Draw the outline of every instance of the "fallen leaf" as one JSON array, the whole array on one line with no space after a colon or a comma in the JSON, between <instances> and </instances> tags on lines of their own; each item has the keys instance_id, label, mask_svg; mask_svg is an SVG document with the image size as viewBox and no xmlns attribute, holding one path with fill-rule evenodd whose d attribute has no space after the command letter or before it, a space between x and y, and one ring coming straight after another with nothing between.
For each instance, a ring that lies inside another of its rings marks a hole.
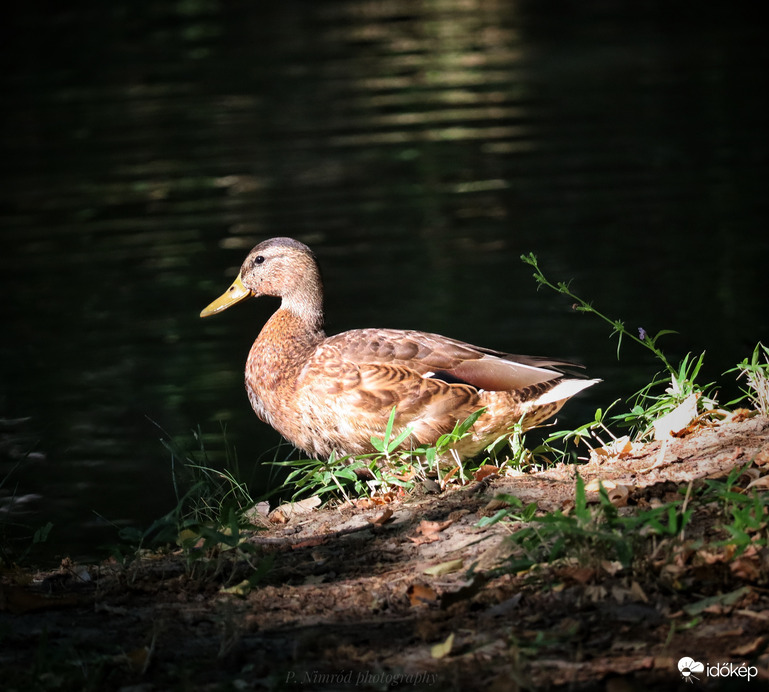
<instances>
[{"instance_id":1,"label":"fallen leaf","mask_svg":"<svg viewBox=\"0 0 769 692\"><path fill-rule=\"evenodd\" d=\"M672 437L676 433L684 429L697 415L697 402L700 395L697 391L690 395L674 409L670 412L656 420L653 424L655 440L661 440Z\"/></svg>"},{"instance_id":2,"label":"fallen leaf","mask_svg":"<svg viewBox=\"0 0 769 692\"><path fill-rule=\"evenodd\" d=\"M442 489L445 489L452 477L458 473L459 467L455 465L449 472L445 474L441 480L440 485Z\"/></svg>"},{"instance_id":3,"label":"fallen leaf","mask_svg":"<svg viewBox=\"0 0 769 692\"><path fill-rule=\"evenodd\" d=\"M368 521L373 525L377 526L381 526L389 520L393 515L393 510L387 507L380 515L373 519L369 518Z\"/></svg>"},{"instance_id":4,"label":"fallen leaf","mask_svg":"<svg viewBox=\"0 0 769 692\"><path fill-rule=\"evenodd\" d=\"M617 485L616 487L610 490L607 494L610 501L616 508L624 507L628 504L629 488L625 485Z\"/></svg>"},{"instance_id":5,"label":"fallen leaf","mask_svg":"<svg viewBox=\"0 0 769 692\"><path fill-rule=\"evenodd\" d=\"M230 587L220 589L219 593L222 594L233 595L241 597L246 597L252 588L251 583L246 579L237 584Z\"/></svg>"},{"instance_id":6,"label":"fallen leaf","mask_svg":"<svg viewBox=\"0 0 769 692\"><path fill-rule=\"evenodd\" d=\"M611 458L617 458L621 459L629 456L642 447L640 444L632 442L628 436L624 436L615 440L609 444L592 450L592 455L606 459Z\"/></svg>"},{"instance_id":7,"label":"fallen leaf","mask_svg":"<svg viewBox=\"0 0 769 692\"><path fill-rule=\"evenodd\" d=\"M412 481L416 474L416 471L414 467L410 467L410 468L402 473L396 474L395 475L396 478L402 481L407 482Z\"/></svg>"},{"instance_id":8,"label":"fallen leaf","mask_svg":"<svg viewBox=\"0 0 769 692\"><path fill-rule=\"evenodd\" d=\"M602 486L610 502L617 507L623 507L627 505L629 490L627 486L618 484L610 479L601 479L593 478L585 486L586 498L589 503L596 503L600 501L600 490Z\"/></svg>"},{"instance_id":9,"label":"fallen leaf","mask_svg":"<svg viewBox=\"0 0 769 692\"><path fill-rule=\"evenodd\" d=\"M753 582L757 582L761 576L761 565L758 559L754 556L745 556L744 554L729 564L730 571L736 576L746 581Z\"/></svg>"},{"instance_id":10,"label":"fallen leaf","mask_svg":"<svg viewBox=\"0 0 769 692\"><path fill-rule=\"evenodd\" d=\"M756 619L760 620L765 621L769 620L769 610L761 611L753 611L745 609L740 609L735 611L735 613Z\"/></svg>"},{"instance_id":11,"label":"fallen leaf","mask_svg":"<svg viewBox=\"0 0 769 692\"><path fill-rule=\"evenodd\" d=\"M431 656L436 659L441 659L449 655L453 646L455 636L452 632L443 643L437 644L431 647Z\"/></svg>"},{"instance_id":12,"label":"fallen leaf","mask_svg":"<svg viewBox=\"0 0 769 692\"><path fill-rule=\"evenodd\" d=\"M495 466L484 463L474 474L474 479L477 481L481 481L490 476L497 474L500 470Z\"/></svg>"},{"instance_id":13,"label":"fallen leaf","mask_svg":"<svg viewBox=\"0 0 769 692\"><path fill-rule=\"evenodd\" d=\"M438 595L434 589L428 585L416 583L409 586L406 593L410 601L411 606L427 605L436 603L438 599Z\"/></svg>"},{"instance_id":14,"label":"fallen leaf","mask_svg":"<svg viewBox=\"0 0 769 692\"><path fill-rule=\"evenodd\" d=\"M452 592L448 592L444 593L441 599L441 609L444 610L461 601L469 599L477 595L489 579L481 574L476 573L472 580L457 590Z\"/></svg>"},{"instance_id":15,"label":"fallen leaf","mask_svg":"<svg viewBox=\"0 0 769 692\"><path fill-rule=\"evenodd\" d=\"M613 561L603 560L601 563L601 567L605 572L611 576L615 575L624 569L622 563L618 561Z\"/></svg>"},{"instance_id":16,"label":"fallen leaf","mask_svg":"<svg viewBox=\"0 0 769 692\"><path fill-rule=\"evenodd\" d=\"M318 496L314 496L295 502L282 504L270 513L269 518L275 523L285 523L295 516L309 513L321 504L321 500Z\"/></svg>"},{"instance_id":17,"label":"fallen leaf","mask_svg":"<svg viewBox=\"0 0 769 692\"><path fill-rule=\"evenodd\" d=\"M763 449L756 454L753 460L756 465L760 466L769 465L769 449Z\"/></svg>"},{"instance_id":18,"label":"fallen leaf","mask_svg":"<svg viewBox=\"0 0 769 692\"><path fill-rule=\"evenodd\" d=\"M587 585L585 588L585 596L590 599L592 603L597 603L605 601L608 593L607 589L601 585Z\"/></svg>"},{"instance_id":19,"label":"fallen leaf","mask_svg":"<svg viewBox=\"0 0 769 692\"><path fill-rule=\"evenodd\" d=\"M634 581L631 583L630 592L635 598L645 603L650 602L647 596L638 582Z\"/></svg>"},{"instance_id":20,"label":"fallen leaf","mask_svg":"<svg viewBox=\"0 0 769 692\"><path fill-rule=\"evenodd\" d=\"M312 537L298 543L296 543L291 546L292 550L302 549L300 548L314 547L320 545L326 542L327 536L320 535L318 536Z\"/></svg>"},{"instance_id":21,"label":"fallen leaf","mask_svg":"<svg viewBox=\"0 0 769 692\"><path fill-rule=\"evenodd\" d=\"M684 605L683 609L689 616L697 615L714 606L731 606L744 596L751 592L751 588L746 586L727 593L705 598L691 604Z\"/></svg>"},{"instance_id":22,"label":"fallen leaf","mask_svg":"<svg viewBox=\"0 0 769 692\"><path fill-rule=\"evenodd\" d=\"M437 535L432 534L430 535L424 535L413 537L406 537L415 545L422 545L431 543L440 540Z\"/></svg>"},{"instance_id":23,"label":"fallen leaf","mask_svg":"<svg viewBox=\"0 0 769 692\"><path fill-rule=\"evenodd\" d=\"M769 476L763 476L752 481L747 485L746 490L753 488L769 489Z\"/></svg>"},{"instance_id":24,"label":"fallen leaf","mask_svg":"<svg viewBox=\"0 0 769 692\"><path fill-rule=\"evenodd\" d=\"M436 534L442 531L453 523L453 519L448 519L442 522L422 520L417 528L418 533L423 534L418 537L409 537L410 540L417 545L433 542L440 540Z\"/></svg>"},{"instance_id":25,"label":"fallen leaf","mask_svg":"<svg viewBox=\"0 0 769 692\"><path fill-rule=\"evenodd\" d=\"M149 665L151 654L151 650L147 647L142 647L126 653L125 652L123 659L134 673L142 674L145 672Z\"/></svg>"},{"instance_id":26,"label":"fallen leaf","mask_svg":"<svg viewBox=\"0 0 769 692\"><path fill-rule=\"evenodd\" d=\"M426 568L422 573L432 576L440 576L454 572L462 568L464 564L463 559L455 559Z\"/></svg>"},{"instance_id":27,"label":"fallen leaf","mask_svg":"<svg viewBox=\"0 0 769 692\"><path fill-rule=\"evenodd\" d=\"M559 576L584 585L593 580L596 573L595 569L588 567L581 567L578 566L574 567L569 567L559 571Z\"/></svg>"},{"instance_id":28,"label":"fallen leaf","mask_svg":"<svg viewBox=\"0 0 769 692\"><path fill-rule=\"evenodd\" d=\"M740 657L745 657L750 656L763 648L766 640L766 636L759 636L752 641L732 649L728 652L731 656Z\"/></svg>"},{"instance_id":29,"label":"fallen leaf","mask_svg":"<svg viewBox=\"0 0 769 692\"><path fill-rule=\"evenodd\" d=\"M601 486L607 491L616 487L616 483L611 480L603 480L595 478L586 483L584 489L586 493L599 493Z\"/></svg>"},{"instance_id":30,"label":"fallen leaf","mask_svg":"<svg viewBox=\"0 0 769 692\"><path fill-rule=\"evenodd\" d=\"M491 516L499 510L507 508L510 506L510 503L502 499L498 498L494 498L487 503L484 507L482 511L484 516Z\"/></svg>"},{"instance_id":31,"label":"fallen leaf","mask_svg":"<svg viewBox=\"0 0 769 692\"><path fill-rule=\"evenodd\" d=\"M751 410L743 408L738 408L733 411L727 415L727 420L730 422L742 422L750 418L757 416L759 412L756 410Z\"/></svg>"},{"instance_id":32,"label":"fallen leaf","mask_svg":"<svg viewBox=\"0 0 769 692\"><path fill-rule=\"evenodd\" d=\"M180 546L190 548L194 548L201 547L204 541L200 534L190 529L185 529L179 532L176 543Z\"/></svg>"},{"instance_id":33,"label":"fallen leaf","mask_svg":"<svg viewBox=\"0 0 769 692\"><path fill-rule=\"evenodd\" d=\"M252 524L259 526L266 526L269 521L270 506L268 501L264 501L255 504L244 512L244 517Z\"/></svg>"}]
</instances>

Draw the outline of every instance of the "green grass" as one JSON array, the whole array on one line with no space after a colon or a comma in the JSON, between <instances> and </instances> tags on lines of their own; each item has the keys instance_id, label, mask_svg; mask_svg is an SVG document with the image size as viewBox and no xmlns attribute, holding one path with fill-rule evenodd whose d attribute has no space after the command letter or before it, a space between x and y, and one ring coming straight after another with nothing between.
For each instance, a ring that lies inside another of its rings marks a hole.
<instances>
[{"instance_id":1,"label":"green grass","mask_svg":"<svg viewBox=\"0 0 769 692\"><path fill-rule=\"evenodd\" d=\"M513 496L502 495L498 498L512 504L512 508L498 511L493 517L481 520L478 525L482 528L501 521L519 525L511 535L511 540L517 549L504 571L518 571L542 563L550 564L565 558L576 558L580 565L596 567L605 561L617 561L625 568L631 566L641 543L646 543L654 537L670 537L680 535L689 523L692 513L691 508L684 508L682 501L634 514L620 514L602 486L599 492L599 501L594 504L589 503L583 479L578 475L576 481L574 507L568 512L558 511L536 515L536 505L530 504L521 511L521 501Z\"/></svg>"},{"instance_id":2,"label":"green grass","mask_svg":"<svg viewBox=\"0 0 769 692\"><path fill-rule=\"evenodd\" d=\"M536 565L553 565L564 560L575 560L580 566L598 568L607 563L617 563L632 573L650 570L650 563L663 564L685 554L703 550L724 557L724 562L738 557L751 547L756 550L765 549L769 543L769 495L764 492L742 490L735 482L746 469L736 467L725 480L705 480L693 494L690 487L680 489L685 497L648 509L628 507L620 511L611 501L606 491L601 486L597 501L589 502L583 479L578 474L575 485L575 504L569 511L538 512L535 503L524 506L517 497L499 494L498 499L510 505L478 523L479 529L501 522L510 526L514 551L501 572L516 572L529 569ZM710 526L712 536L692 538L688 534L695 516Z\"/></svg>"},{"instance_id":3,"label":"green grass","mask_svg":"<svg viewBox=\"0 0 769 692\"><path fill-rule=\"evenodd\" d=\"M224 453L224 466L218 467L212 463L200 429L192 434L198 448L190 449L181 440L162 439L163 444L171 455L171 470L177 503L170 511L145 528L129 527L118 528L118 542L108 547L111 555L128 568L136 559L154 551L165 553L177 551L183 562L188 580L201 583L215 582L231 589L239 581L239 593L243 594L261 579L270 566L272 559L265 558L249 539L257 529L246 516L256 503L242 477L236 455L227 440L225 429L221 436Z\"/></svg>"},{"instance_id":4,"label":"green grass","mask_svg":"<svg viewBox=\"0 0 769 692\"><path fill-rule=\"evenodd\" d=\"M747 403L764 416L769 416L769 348L760 343L756 346L750 359L747 358L726 373L732 373L736 372L738 381L744 379L745 385L742 390L742 396L727 405L731 406Z\"/></svg>"},{"instance_id":5,"label":"green grass","mask_svg":"<svg viewBox=\"0 0 769 692\"><path fill-rule=\"evenodd\" d=\"M348 501L353 497L378 493L387 493L400 488L411 491L417 483L434 476L441 485L451 479L467 482L480 464L466 466L451 452L454 445L468 434L471 427L482 413L481 409L457 424L452 431L441 436L434 446L402 450L398 449L411 434L411 429L407 428L397 435L392 435L396 410L394 406L381 437L372 436L371 443L376 451L370 454L337 458L334 454L329 460L304 459L296 461L273 462L277 465L292 469L283 485L292 489L292 500L309 495L317 495L325 499L342 498ZM446 468L446 461L451 459L450 468Z\"/></svg>"}]
</instances>

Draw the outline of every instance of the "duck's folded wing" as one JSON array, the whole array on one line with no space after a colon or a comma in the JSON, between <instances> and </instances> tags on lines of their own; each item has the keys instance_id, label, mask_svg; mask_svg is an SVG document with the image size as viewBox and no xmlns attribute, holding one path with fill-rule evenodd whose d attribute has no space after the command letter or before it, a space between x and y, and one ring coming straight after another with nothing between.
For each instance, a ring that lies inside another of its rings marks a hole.
<instances>
[{"instance_id":1,"label":"duck's folded wing","mask_svg":"<svg viewBox=\"0 0 769 692\"><path fill-rule=\"evenodd\" d=\"M422 377L439 379L452 384L466 384L480 390L495 391L508 391L561 378L564 373L558 368L575 366L571 363L543 358L506 354L485 349L439 335L423 332L380 329L364 329L346 332L327 339L322 348L327 358L359 364L401 365Z\"/></svg>"}]
</instances>

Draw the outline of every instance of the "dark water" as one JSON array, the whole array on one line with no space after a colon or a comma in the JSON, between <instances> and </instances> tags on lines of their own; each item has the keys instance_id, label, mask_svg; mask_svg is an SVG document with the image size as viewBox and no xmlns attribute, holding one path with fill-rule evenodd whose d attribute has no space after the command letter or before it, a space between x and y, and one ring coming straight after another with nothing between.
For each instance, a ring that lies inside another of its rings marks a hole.
<instances>
[{"instance_id":1,"label":"dark water","mask_svg":"<svg viewBox=\"0 0 769 692\"><path fill-rule=\"evenodd\" d=\"M222 425L244 469L255 469L254 493L269 486L269 473L257 462L272 458L279 438L254 418L242 389L242 365L250 344L275 303L255 301L203 322L199 310L228 286L248 248L268 236L289 235L313 245L324 267L330 333L358 326L417 327L499 349L577 359L606 382L570 405L561 420L572 423L638 388L658 369L642 352L628 347L619 363L606 327L535 286L519 255L534 250L546 271L630 326L680 331L667 340L671 358L707 349L707 382L750 353L759 338L769 343L766 88L767 44L760 22L731 8L678 11L678 3L652 3L620 10L617 3L488 2L477 0L291 3L130 2L15 7L4 39L1 186L0 418L28 420L3 427L0 505L31 527L53 522L48 554L86 556L117 535L109 524L144 526L173 505L170 455L158 440L167 435L193 446L198 425L214 461L222 459Z\"/></svg>"}]
</instances>

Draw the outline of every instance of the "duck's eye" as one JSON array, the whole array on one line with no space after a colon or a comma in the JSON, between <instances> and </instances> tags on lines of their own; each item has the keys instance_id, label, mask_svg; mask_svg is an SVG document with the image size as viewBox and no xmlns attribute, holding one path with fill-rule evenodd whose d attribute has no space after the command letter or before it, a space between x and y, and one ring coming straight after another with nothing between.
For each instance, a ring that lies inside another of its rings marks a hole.
<instances>
[{"instance_id":1,"label":"duck's eye","mask_svg":"<svg viewBox=\"0 0 769 692\"><path fill-rule=\"evenodd\" d=\"M254 262L254 264L258 265L262 264L265 260L265 259L262 255L255 257Z\"/></svg>"}]
</instances>

